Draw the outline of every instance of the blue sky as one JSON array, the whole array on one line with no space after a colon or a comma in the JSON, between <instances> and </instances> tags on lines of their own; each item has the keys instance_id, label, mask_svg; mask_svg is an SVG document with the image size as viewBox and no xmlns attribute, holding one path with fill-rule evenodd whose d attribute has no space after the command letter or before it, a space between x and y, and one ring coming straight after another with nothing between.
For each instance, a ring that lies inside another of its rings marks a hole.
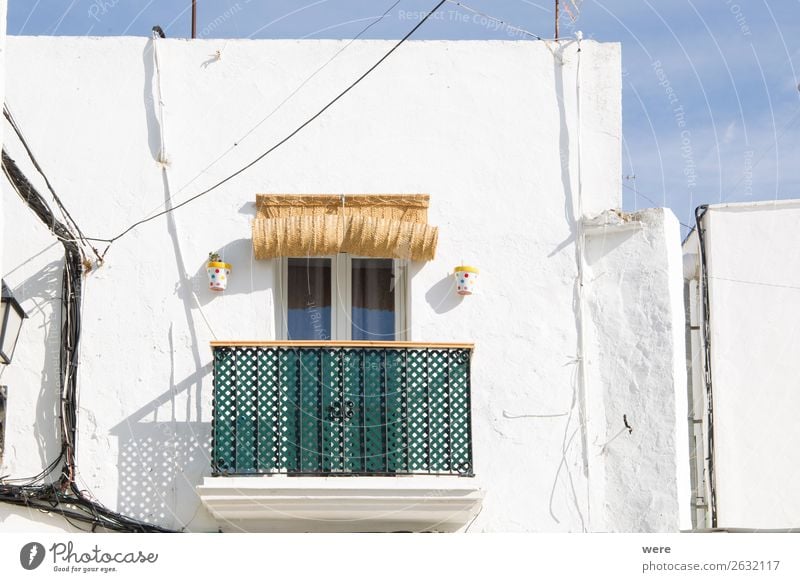
<instances>
[{"instance_id":1,"label":"blue sky","mask_svg":"<svg viewBox=\"0 0 800 582\"><path fill-rule=\"evenodd\" d=\"M625 209L667 205L685 225L693 224L693 207L703 203L800 197L800 0L583 0L577 23L562 19L562 36L581 29L587 38L623 43L623 193ZM351 38L396 0L199 0L198 36L225 38ZM190 0L8 0L8 34L49 35L149 35L152 26L159 23L170 37L190 35ZM425 39L526 39L518 30L499 27L449 2L437 18L426 23L414 38ZM553 0L464 0L465 5L546 38L553 37ZM432 8L435 0L401 0L386 18L365 34L364 38L400 38L415 24L415 13Z\"/></svg>"}]
</instances>

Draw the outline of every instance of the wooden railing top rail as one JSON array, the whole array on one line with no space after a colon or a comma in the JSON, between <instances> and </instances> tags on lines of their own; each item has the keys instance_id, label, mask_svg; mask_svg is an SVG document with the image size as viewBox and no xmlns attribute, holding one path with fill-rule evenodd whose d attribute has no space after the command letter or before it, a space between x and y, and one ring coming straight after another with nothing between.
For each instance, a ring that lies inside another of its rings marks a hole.
<instances>
[{"instance_id":1,"label":"wooden railing top rail","mask_svg":"<svg viewBox=\"0 0 800 582\"><path fill-rule=\"evenodd\" d=\"M427 349L474 349L474 343L420 342L398 341L327 341L323 340L283 341L278 340L270 341L257 341L234 340L230 341L214 341L210 342L211 347L296 347L347 348L366 348Z\"/></svg>"}]
</instances>

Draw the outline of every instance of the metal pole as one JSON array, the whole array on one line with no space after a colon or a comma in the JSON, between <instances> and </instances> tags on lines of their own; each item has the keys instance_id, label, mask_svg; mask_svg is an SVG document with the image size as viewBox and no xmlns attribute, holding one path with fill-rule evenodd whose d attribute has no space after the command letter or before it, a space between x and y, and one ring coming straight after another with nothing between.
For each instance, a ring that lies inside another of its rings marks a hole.
<instances>
[{"instance_id":1,"label":"metal pole","mask_svg":"<svg viewBox=\"0 0 800 582\"><path fill-rule=\"evenodd\" d=\"M197 0L192 0L192 23L191 38L196 40L197 16Z\"/></svg>"},{"instance_id":2,"label":"metal pole","mask_svg":"<svg viewBox=\"0 0 800 582\"><path fill-rule=\"evenodd\" d=\"M555 0L555 39L558 40L559 38L559 0Z\"/></svg>"}]
</instances>

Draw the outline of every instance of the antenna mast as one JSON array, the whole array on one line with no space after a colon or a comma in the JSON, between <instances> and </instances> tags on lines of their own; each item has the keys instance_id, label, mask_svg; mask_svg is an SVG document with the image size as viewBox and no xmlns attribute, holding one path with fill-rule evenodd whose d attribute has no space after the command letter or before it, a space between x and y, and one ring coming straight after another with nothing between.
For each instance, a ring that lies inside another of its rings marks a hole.
<instances>
[{"instance_id":1,"label":"antenna mast","mask_svg":"<svg viewBox=\"0 0 800 582\"><path fill-rule=\"evenodd\" d=\"M559 38L559 0L555 0L555 39L558 40Z\"/></svg>"},{"instance_id":2,"label":"antenna mast","mask_svg":"<svg viewBox=\"0 0 800 582\"><path fill-rule=\"evenodd\" d=\"M196 40L197 16L197 0L192 0L192 19L191 38Z\"/></svg>"}]
</instances>

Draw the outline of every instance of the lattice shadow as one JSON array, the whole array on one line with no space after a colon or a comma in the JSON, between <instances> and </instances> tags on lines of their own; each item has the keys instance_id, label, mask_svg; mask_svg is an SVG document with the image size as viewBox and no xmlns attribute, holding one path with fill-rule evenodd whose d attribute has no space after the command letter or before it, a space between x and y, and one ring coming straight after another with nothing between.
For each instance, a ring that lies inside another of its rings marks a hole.
<instances>
[{"instance_id":1,"label":"lattice shadow","mask_svg":"<svg viewBox=\"0 0 800 582\"><path fill-rule=\"evenodd\" d=\"M120 512L144 521L170 528L182 529L199 516L201 503L194 488L201 483L204 476L210 475L211 423L190 419L202 418L200 402L203 381L210 373L209 367L204 367L178 383L171 389L149 402L113 428L110 433L119 439L117 506Z\"/></svg>"},{"instance_id":2,"label":"lattice shadow","mask_svg":"<svg viewBox=\"0 0 800 582\"><path fill-rule=\"evenodd\" d=\"M118 508L122 513L150 523L180 528L186 525L192 518L199 502L194 488L209 471L209 455L211 435L210 423L194 422L142 422L119 427L119 475Z\"/></svg>"}]
</instances>

